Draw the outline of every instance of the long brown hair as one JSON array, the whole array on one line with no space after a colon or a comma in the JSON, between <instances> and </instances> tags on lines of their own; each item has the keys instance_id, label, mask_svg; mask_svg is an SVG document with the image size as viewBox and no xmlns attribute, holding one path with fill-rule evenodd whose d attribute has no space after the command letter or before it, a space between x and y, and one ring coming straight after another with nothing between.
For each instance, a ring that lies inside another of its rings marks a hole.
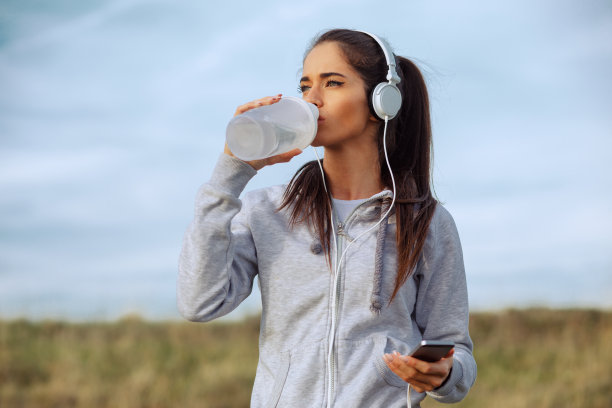
<instances>
[{"instance_id":1,"label":"long brown hair","mask_svg":"<svg viewBox=\"0 0 612 408\"><path fill-rule=\"evenodd\" d=\"M402 81L397 85L402 95L402 107L396 117L388 122L387 135L387 152L396 183L396 201L395 208L397 232L396 241L398 256L398 269L391 301L416 267L424 245L429 225L435 209L436 201L432 195L430 185L430 169L432 141L428 94L423 76L417 66L406 58L396 56L396 69ZM315 231L331 264L331 252L330 248L331 232L330 224L331 218L330 198L325 190L321 173L316 161L311 161L302 166L292 178L286 189L279 209L289 208L291 224L305 223ZM388 68L384 55L378 43L367 34L352 30L336 29L323 33L314 39L305 56L316 46L325 42L336 42L343 52L346 59L359 74L365 83L366 95L370 95L377 84L385 81ZM381 122L378 133L378 156L382 181L385 186L392 186L391 176L386 165L383 142L383 127ZM369 97L370 111L376 117Z\"/></svg>"}]
</instances>

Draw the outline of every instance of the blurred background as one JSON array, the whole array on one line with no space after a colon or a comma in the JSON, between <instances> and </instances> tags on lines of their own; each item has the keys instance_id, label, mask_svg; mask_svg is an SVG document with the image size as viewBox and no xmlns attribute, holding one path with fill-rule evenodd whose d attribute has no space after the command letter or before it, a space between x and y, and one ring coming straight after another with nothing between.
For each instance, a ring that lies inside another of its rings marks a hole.
<instances>
[{"instance_id":1,"label":"blurred background","mask_svg":"<svg viewBox=\"0 0 612 408\"><path fill-rule=\"evenodd\" d=\"M611 407L612 397L612 115L612 4L609 0L484 2L480 1L311 1L304 3L275 1L65 0L0 0L0 407L247 407L257 361L260 300L257 292L223 321L204 325L182 322L176 310L175 281L182 236L191 218L196 190L207 180L224 144L225 128L238 105L269 94L297 95L302 58L311 38L325 29L343 27L369 31L386 38L398 54L410 57L422 68L430 90L434 136L434 185L437 196L455 217L462 241L472 310L470 325L479 371L478 380L460 407L552 407ZM315 157L309 148L290 163L264 169L248 184L248 190L286 182L302 163ZM426 399L424 408L438 405Z\"/></svg>"},{"instance_id":2,"label":"blurred background","mask_svg":"<svg viewBox=\"0 0 612 408\"><path fill-rule=\"evenodd\" d=\"M116 319L130 313L154 320L179 318L175 305L175 280L182 235L191 218L196 190L209 176L224 143L226 125L238 105L269 94L296 95L303 54L313 36L325 29L343 27L370 31L386 38L400 55L413 58L425 73L430 90L434 135L434 185L438 197L455 217L462 240L472 309L477 311L538 306L611 308L612 300L612 88L612 4L608 0L483 2L479 1L396 1L222 2L151 0L34 1L0 1L0 317L80 321ZM249 185L248 190L286 182L302 163L315 157L309 148L291 163L263 169ZM258 313L260 300L255 293L230 318Z\"/></svg>"}]
</instances>

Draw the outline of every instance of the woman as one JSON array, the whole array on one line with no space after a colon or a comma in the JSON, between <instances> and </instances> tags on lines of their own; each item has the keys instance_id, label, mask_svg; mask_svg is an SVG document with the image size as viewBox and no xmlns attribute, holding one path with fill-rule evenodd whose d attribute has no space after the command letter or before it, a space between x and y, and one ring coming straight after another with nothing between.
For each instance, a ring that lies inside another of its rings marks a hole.
<instances>
[{"instance_id":1,"label":"woman","mask_svg":"<svg viewBox=\"0 0 612 408\"><path fill-rule=\"evenodd\" d=\"M238 199L246 184L262 167L289 160L301 152L297 150L265 160L243 162L233 156L227 145L210 179L198 192L195 217L186 234L180 261L178 284L178 307L186 318L195 321L208 321L228 313L251 293L254 276L258 275L262 304L259 362L251 401L252 407L382 407L417 406L427 395L441 402L456 402L464 397L475 380L476 370L468 328L467 293L460 241L452 217L432 196L430 188L430 157L431 135L427 89L418 68L406 58L395 57L403 102L397 117L383 122L374 111L369 97L377 83L384 82L389 68L380 44L368 34L349 30L331 30L316 38L304 60L300 89L305 100L319 107L318 133L312 145L324 147L324 180L316 160L303 166L287 186L277 186L251 192ZM455 341L455 349L438 362L428 363L405 355L423 339ZM279 94L242 105L236 113L279 101ZM386 165L384 139L394 179ZM394 183L396 198L391 208Z\"/></svg>"}]
</instances>

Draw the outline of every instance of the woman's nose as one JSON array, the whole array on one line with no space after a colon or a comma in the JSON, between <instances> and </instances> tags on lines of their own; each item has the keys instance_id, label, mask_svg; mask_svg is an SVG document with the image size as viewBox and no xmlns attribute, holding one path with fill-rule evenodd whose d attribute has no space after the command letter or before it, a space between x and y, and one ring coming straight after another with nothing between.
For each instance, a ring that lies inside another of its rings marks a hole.
<instances>
[{"instance_id":1,"label":"woman's nose","mask_svg":"<svg viewBox=\"0 0 612 408\"><path fill-rule=\"evenodd\" d=\"M322 106L323 102L320 94L315 88L311 88L304 96L303 99L308 102L313 104L319 108Z\"/></svg>"}]
</instances>

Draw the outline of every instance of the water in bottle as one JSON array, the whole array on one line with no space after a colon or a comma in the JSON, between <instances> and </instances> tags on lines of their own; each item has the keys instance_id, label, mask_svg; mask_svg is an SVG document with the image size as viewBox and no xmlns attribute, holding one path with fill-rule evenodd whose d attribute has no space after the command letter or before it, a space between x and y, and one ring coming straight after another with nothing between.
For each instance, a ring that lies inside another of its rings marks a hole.
<instances>
[{"instance_id":1,"label":"water in bottle","mask_svg":"<svg viewBox=\"0 0 612 408\"><path fill-rule=\"evenodd\" d=\"M312 143L317 132L318 110L316 106L296 97L283 97L279 102L250 110L233 118L228 124L226 132L226 140L230 149L235 156L243 160L252 160L265 158L284 153L296 148L303 149Z\"/></svg>"}]
</instances>

